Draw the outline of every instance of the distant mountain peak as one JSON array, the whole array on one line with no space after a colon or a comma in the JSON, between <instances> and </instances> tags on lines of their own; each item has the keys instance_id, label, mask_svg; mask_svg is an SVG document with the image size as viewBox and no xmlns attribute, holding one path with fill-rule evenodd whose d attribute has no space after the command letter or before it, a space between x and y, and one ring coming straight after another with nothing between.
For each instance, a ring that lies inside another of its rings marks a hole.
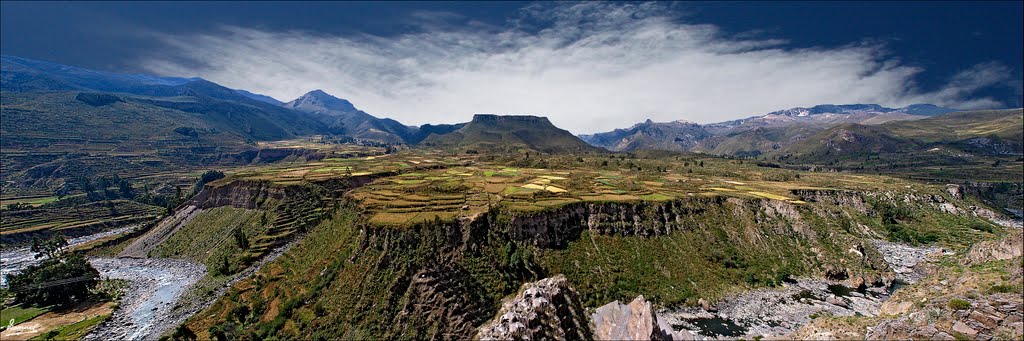
<instances>
[{"instance_id":1,"label":"distant mountain peak","mask_svg":"<svg viewBox=\"0 0 1024 341\"><path fill-rule=\"evenodd\" d=\"M345 112L358 111L352 103L344 99L338 98L319 89L315 89L290 102L284 104L285 107L310 112L319 112L323 113L332 111Z\"/></svg>"}]
</instances>

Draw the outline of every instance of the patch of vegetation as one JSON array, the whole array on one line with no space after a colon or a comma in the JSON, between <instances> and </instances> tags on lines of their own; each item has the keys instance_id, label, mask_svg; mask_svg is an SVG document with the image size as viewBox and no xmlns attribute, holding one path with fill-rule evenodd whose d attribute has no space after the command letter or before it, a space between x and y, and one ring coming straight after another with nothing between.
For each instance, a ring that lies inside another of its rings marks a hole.
<instances>
[{"instance_id":1,"label":"patch of vegetation","mask_svg":"<svg viewBox=\"0 0 1024 341\"><path fill-rule=\"evenodd\" d=\"M91 290L98 284L99 274L81 254L63 252L68 243L62 236L58 235L48 240L44 241L38 239L33 243L31 250L37 253L36 258L45 258L42 262L28 267L17 274L8 276L8 284L10 289L14 294L16 302L25 305L48 306L57 304L62 305L72 305L89 297Z\"/></svg>"},{"instance_id":2,"label":"patch of vegetation","mask_svg":"<svg viewBox=\"0 0 1024 341\"><path fill-rule=\"evenodd\" d=\"M954 298L949 301L947 305L950 309L957 310L966 310L971 308L972 304L968 301L962 299L956 298Z\"/></svg>"},{"instance_id":3,"label":"patch of vegetation","mask_svg":"<svg viewBox=\"0 0 1024 341\"><path fill-rule=\"evenodd\" d=\"M83 338L86 335L95 327L104 321L110 315L102 315L90 318L72 324L59 327L31 339L32 340L74 340Z\"/></svg>"},{"instance_id":4,"label":"patch of vegetation","mask_svg":"<svg viewBox=\"0 0 1024 341\"><path fill-rule=\"evenodd\" d=\"M13 305L14 306L4 307L0 312L0 330L6 329L13 319L13 325L16 325L50 311L51 307L48 306L44 307L35 306Z\"/></svg>"}]
</instances>

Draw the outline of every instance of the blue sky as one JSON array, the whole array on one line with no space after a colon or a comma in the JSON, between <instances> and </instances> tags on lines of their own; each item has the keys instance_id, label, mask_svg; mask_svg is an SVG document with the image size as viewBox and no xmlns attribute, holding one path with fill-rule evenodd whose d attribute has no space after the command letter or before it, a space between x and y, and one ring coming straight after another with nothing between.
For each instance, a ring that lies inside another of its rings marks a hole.
<instances>
[{"instance_id":1,"label":"blue sky","mask_svg":"<svg viewBox=\"0 0 1024 341\"><path fill-rule=\"evenodd\" d=\"M414 2L370 3L287 2L219 3L26 3L5 1L0 5L1 53L111 71L201 77L229 86L267 94L286 101L317 88L348 99L367 112L412 124L466 121L475 112L544 115L577 134L628 126L643 119L715 122L797 106L867 102L896 106L924 102L959 108L1020 107L1023 45L1022 2L915 2L903 3L777 2L644 3Z\"/></svg>"}]
</instances>

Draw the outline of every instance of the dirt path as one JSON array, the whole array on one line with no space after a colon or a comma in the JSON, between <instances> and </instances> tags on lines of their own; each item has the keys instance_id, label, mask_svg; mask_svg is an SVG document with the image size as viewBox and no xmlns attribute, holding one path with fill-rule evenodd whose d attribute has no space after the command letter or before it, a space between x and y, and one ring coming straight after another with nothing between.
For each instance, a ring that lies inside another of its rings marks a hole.
<instances>
[{"instance_id":1,"label":"dirt path","mask_svg":"<svg viewBox=\"0 0 1024 341\"><path fill-rule=\"evenodd\" d=\"M58 327L72 324L99 316L111 314L113 310L114 304L110 302L103 302L99 303L87 303L71 309L57 312L48 312L32 319L5 330L0 335L0 339L5 340L26 340Z\"/></svg>"}]
</instances>

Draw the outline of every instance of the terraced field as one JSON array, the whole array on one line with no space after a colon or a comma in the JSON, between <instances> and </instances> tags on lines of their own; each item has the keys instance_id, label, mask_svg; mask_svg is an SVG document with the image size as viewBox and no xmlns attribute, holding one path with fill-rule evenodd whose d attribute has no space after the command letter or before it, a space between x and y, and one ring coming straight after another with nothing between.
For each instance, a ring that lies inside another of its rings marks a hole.
<instances>
[{"instance_id":1,"label":"terraced field","mask_svg":"<svg viewBox=\"0 0 1024 341\"><path fill-rule=\"evenodd\" d=\"M126 200L113 200L105 202L98 202L68 207L52 206L14 211L3 211L0 215L0 238L4 243L21 242L29 240L34 236L44 236L53 233L60 233L70 237L79 236L129 224L144 223L157 219L163 212L163 208Z\"/></svg>"},{"instance_id":2,"label":"terraced field","mask_svg":"<svg viewBox=\"0 0 1024 341\"><path fill-rule=\"evenodd\" d=\"M936 186L886 176L785 170L760 167L749 162L697 156L656 157L587 157L535 156L530 167L516 167L506 160L485 159L473 154L457 154L416 148L389 154L354 157L334 157L313 161L278 162L268 165L247 166L226 171L230 176L214 184L225 184L237 179L268 181L278 185L294 185L360 178L372 182L347 194L360 202L371 223L386 226L401 226L434 220L451 221L477 215L497 206L516 211L531 212L579 202L663 201L693 196L721 196L748 199L774 199L800 205L805 203L794 195L794 190L833 189L867 191L886 191L891 190L932 192Z\"/></svg>"}]
</instances>

